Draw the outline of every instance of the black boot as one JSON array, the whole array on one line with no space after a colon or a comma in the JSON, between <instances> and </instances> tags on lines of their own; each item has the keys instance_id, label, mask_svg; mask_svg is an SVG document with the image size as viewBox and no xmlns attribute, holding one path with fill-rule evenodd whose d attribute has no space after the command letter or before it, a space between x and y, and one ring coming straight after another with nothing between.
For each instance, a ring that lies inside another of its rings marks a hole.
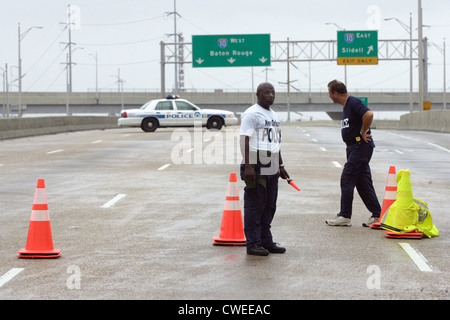
<instances>
[{"instance_id":1,"label":"black boot","mask_svg":"<svg viewBox=\"0 0 450 320\"><path fill-rule=\"evenodd\" d=\"M266 256L269 254L269 251L264 248L260 246L254 245L256 246L254 246L247 248L247 254L249 255Z\"/></svg>"},{"instance_id":2,"label":"black boot","mask_svg":"<svg viewBox=\"0 0 450 320\"><path fill-rule=\"evenodd\" d=\"M279 246L275 243L271 244L273 245L268 246L264 246L264 248L268 250L271 253L285 253L286 251L287 250L283 247Z\"/></svg>"}]
</instances>

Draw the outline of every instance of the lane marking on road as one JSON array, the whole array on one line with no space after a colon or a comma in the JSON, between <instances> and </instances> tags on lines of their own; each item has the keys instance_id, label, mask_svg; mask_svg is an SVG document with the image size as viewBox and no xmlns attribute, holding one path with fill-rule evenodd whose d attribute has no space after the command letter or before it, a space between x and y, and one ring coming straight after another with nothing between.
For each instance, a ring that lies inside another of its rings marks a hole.
<instances>
[{"instance_id":1,"label":"lane marking on road","mask_svg":"<svg viewBox=\"0 0 450 320\"><path fill-rule=\"evenodd\" d=\"M110 207L123 198L128 194L119 194L116 196L111 200L107 202L103 205L102 204L102 208L108 208Z\"/></svg>"},{"instance_id":2,"label":"lane marking on road","mask_svg":"<svg viewBox=\"0 0 450 320\"><path fill-rule=\"evenodd\" d=\"M340 164L336 161L332 161L332 162L335 166L339 168L342 167L341 164Z\"/></svg>"},{"instance_id":3,"label":"lane marking on road","mask_svg":"<svg viewBox=\"0 0 450 320\"><path fill-rule=\"evenodd\" d=\"M325 152L328 150L324 147L320 147L320 150Z\"/></svg>"},{"instance_id":4,"label":"lane marking on road","mask_svg":"<svg viewBox=\"0 0 450 320\"><path fill-rule=\"evenodd\" d=\"M396 152L400 154L404 154L405 153L399 150L393 150Z\"/></svg>"},{"instance_id":5,"label":"lane marking on road","mask_svg":"<svg viewBox=\"0 0 450 320\"><path fill-rule=\"evenodd\" d=\"M8 282L25 269L23 268L13 268L0 277L0 287L1 287L6 283Z\"/></svg>"},{"instance_id":6,"label":"lane marking on road","mask_svg":"<svg viewBox=\"0 0 450 320\"><path fill-rule=\"evenodd\" d=\"M394 135L410 140L416 141L422 143L429 144L427 145L433 146L439 149L447 152L450 153L450 149L448 149L439 145L426 141L418 139L405 136L400 134L392 133L389 132L389 134Z\"/></svg>"},{"instance_id":7,"label":"lane marking on road","mask_svg":"<svg viewBox=\"0 0 450 320\"><path fill-rule=\"evenodd\" d=\"M166 169L166 168L170 166L170 164L166 164L164 165L157 169L157 170L161 171Z\"/></svg>"},{"instance_id":8,"label":"lane marking on road","mask_svg":"<svg viewBox=\"0 0 450 320\"><path fill-rule=\"evenodd\" d=\"M428 265L426 259L413 248L412 247L409 243L399 243L399 244L405 251L417 266L421 271L426 272L433 272L432 268Z\"/></svg>"},{"instance_id":9,"label":"lane marking on road","mask_svg":"<svg viewBox=\"0 0 450 320\"><path fill-rule=\"evenodd\" d=\"M55 150L47 152L47 154L51 154L61 152L64 150L62 149L57 149L59 150Z\"/></svg>"},{"instance_id":10,"label":"lane marking on road","mask_svg":"<svg viewBox=\"0 0 450 320\"><path fill-rule=\"evenodd\" d=\"M91 142L92 144L96 144L101 142L104 140L99 140Z\"/></svg>"}]
</instances>

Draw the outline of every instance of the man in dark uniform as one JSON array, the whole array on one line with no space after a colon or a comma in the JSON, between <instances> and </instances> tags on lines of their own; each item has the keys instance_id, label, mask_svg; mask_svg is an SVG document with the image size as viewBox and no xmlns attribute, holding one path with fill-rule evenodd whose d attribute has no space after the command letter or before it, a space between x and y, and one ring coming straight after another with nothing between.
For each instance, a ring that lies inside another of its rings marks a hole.
<instances>
[{"instance_id":1,"label":"man in dark uniform","mask_svg":"<svg viewBox=\"0 0 450 320\"><path fill-rule=\"evenodd\" d=\"M354 188L356 188L366 207L372 214L367 223L363 223L363 226L368 227L379 220L381 208L374 189L372 179L369 163L373 153L374 144L371 133L370 128L373 118L373 113L368 107L363 104L361 100L348 94L345 84L336 80L332 80L328 85L329 95L333 102L343 105L343 110L341 126L341 132L342 138L347 146L346 151L347 161L344 166L341 178L341 200L340 211L335 218L326 221L327 224L333 226L351 226L352 207Z\"/></svg>"}]
</instances>

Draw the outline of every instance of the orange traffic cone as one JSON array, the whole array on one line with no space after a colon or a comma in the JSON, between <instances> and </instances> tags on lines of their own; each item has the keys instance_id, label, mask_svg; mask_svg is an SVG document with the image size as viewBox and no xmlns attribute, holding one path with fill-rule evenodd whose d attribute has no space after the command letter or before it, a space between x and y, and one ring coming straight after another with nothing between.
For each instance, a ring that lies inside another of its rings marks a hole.
<instances>
[{"instance_id":1,"label":"orange traffic cone","mask_svg":"<svg viewBox=\"0 0 450 320\"><path fill-rule=\"evenodd\" d=\"M31 215L26 246L25 250L20 248L18 257L23 258L58 258L61 254L61 249L53 249L53 243L50 223L48 209L47 199L44 179L38 179Z\"/></svg>"},{"instance_id":2,"label":"orange traffic cone","mask_svg":"<svg viewBox=\"0 0 450 320\"><path fill-rule=\"evenodd\" d=\"M242 218L240 207L239 194L237 182L236 173L231 173L230 175L225 205L224 209L219 237L213 236L213 245L236 245L240 246L246 244L246 239L244 234Z\"/></svg>"},{"instance_id":3,"label":"orange traffic cone","mask_svg":"<svg viewBox=\"0 0 450 320\"><path fill-rule=\"evenodd\" d=\"M423 233L417 232L419 231L403 233L399 232L387 231L386 229L385 233L387 238L396 238L417 239L421 239L423 235Z\"/></svg>"},{"instance_id":4,"label":"orange traffic cone","mask_svg":"<svg viewBox=\"0 0 450 320\"><path fill-rule=\"evenodd\" d=\"M383 216L391 205L395 202L397 195L397 190L396 171L395 166L390 166L388 176L382 208L379 222L375 223L370 226L373 229L381 229L381 223Z\"/></svg>"}]
</instances>

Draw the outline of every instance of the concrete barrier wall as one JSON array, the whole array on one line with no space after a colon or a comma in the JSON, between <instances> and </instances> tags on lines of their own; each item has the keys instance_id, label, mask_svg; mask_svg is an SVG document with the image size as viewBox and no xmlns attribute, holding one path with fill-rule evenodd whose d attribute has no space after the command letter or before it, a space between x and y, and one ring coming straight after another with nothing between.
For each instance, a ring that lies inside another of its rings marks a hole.
<instances>
[{"instance_id":1,"label":"concrete barrier wall","mask_svg":"<svg viewBox=\"0 0 450 320\"><path fill-rule=\"evenodd\" d=\"M429 110L431 111L414 112L416 113L402 115L400 118L399 128L406 130L421 130L428 131L443 132L450 133L450 110Z\"/></svg>"},{"instance_id":2,"label":"concrete barrier wall","mask_svg":"<svg viewBox=\"0 0 450 320\"><path fill-rule=\"evenodd\" d=\"M117 121L118 117L112 116L62 116L58 117L45 117L23 118L0 119L0 139L7 139L46 134L50 134L73 131L100 129L118 128Z\"/></svg>"},{"instance_id":3,"label":"concrete barrier wall","mask_svg":"<svg viewBox=\"0 0 450 320\"><path fill-rule=\"evenodd\" d=\"M46 117L24 118L0 119L0 139L16 138L36 135L49 134L73 131L118 128L117 121L119 117L113 116L61 116L59 117ZM377 129L421 130L450 133L450 110L432 110L402 115L399 121L385 120L374 121L372 128ZM339 121L333 121L315 121L293 122L289 125L309 126L313 125L318 126L322 125L333 126L340 126Z\"/></svg>"}]
</instances>

